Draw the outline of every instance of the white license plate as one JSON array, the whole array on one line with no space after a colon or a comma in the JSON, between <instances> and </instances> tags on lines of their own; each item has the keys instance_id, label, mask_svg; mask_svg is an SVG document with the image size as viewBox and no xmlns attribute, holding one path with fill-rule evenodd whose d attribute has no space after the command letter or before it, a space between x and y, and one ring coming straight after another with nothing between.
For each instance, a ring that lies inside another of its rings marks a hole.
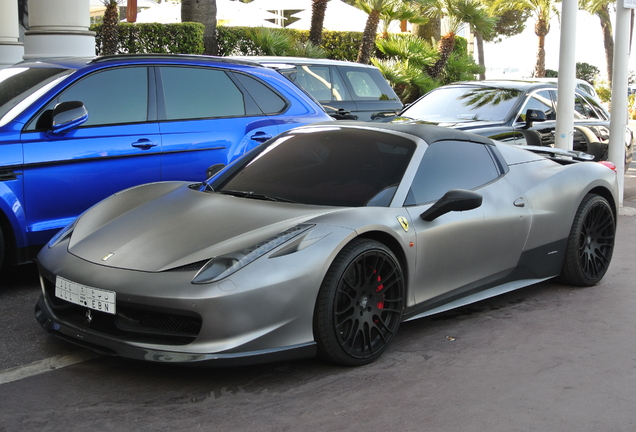
<instances>
[{"instance_id":1,"label":"white license plate","mask_svg":"<svg viewBox=\"0 0 636 432\"><path fill-rule=\"evenodd\" d=\"M115 305L116 297L116 293L114 292L83 285L73 282L58 276L55 285L55 296L69 302L107 313L112 314L116 313Z\"/></svg>"}]
</instances>

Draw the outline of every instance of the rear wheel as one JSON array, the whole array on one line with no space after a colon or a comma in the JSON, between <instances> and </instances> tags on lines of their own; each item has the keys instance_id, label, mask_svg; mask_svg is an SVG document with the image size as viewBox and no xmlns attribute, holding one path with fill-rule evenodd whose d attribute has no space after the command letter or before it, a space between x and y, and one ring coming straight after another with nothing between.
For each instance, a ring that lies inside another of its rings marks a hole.
<instances>
[{"instance_id":1,"label":"rear wheel","mask_svg":"<svg viewBox=\"0 0 636 432\"><path fill-rule=\"evenodd\" d=\"M344 248L335 259L320 288L314 316L314 330L320 356L340 364L353 366L366 364L375 360L384 352L398 329L404 307L405 285L401 267L394 254L384 244L368 239L356 239Z\"/></svg>"},{"instance_id":2,"label":"rear wheel","mask_svg":"<svg viewBox=\"0 0 636 432\"><path fill-rule=\"evenodd\" d=\"M606 199L598 195L588 194L581 203L575 217L567 243L566 254L560 279L564 282L572 285L583 286L591 286L600 282L609 267L613 252L615 237L615 222L614 215L610 206Z\"/></svg>"}]
</instances>

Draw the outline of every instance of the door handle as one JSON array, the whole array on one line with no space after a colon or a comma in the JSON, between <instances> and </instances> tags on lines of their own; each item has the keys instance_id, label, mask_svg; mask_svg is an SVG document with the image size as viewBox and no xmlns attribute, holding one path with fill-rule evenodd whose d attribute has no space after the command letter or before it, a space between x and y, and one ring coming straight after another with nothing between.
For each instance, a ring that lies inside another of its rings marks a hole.
<instances>
[{"instance_id":1,"label":"door handle","mask_svg":"<svg viewBox=\"0 0 636 432\"><path fill-rule=\"evenodd\" d=\"M133 147L138 148L143 150L147 150L158 145L158 142L149 140L150 139L143 138L131 144Z\"/></svg>"},{"instance_id":2,"label":"door handle","mask_svg":"<svg viewBox=\"0 0 636 432\"><path fill-rule=\"evenodd\" d=\"M271 135L264 132L260 131L253 134L255 135L250 136L250 139L258 142L262 143L272 138L272 135Z\"/></svg>"}]
</instances>

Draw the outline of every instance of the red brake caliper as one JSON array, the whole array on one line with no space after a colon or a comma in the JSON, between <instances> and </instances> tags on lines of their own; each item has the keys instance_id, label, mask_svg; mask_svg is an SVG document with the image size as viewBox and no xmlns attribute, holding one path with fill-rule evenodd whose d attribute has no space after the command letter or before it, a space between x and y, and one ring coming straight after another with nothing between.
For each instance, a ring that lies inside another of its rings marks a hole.
<instances>
[{"instance_id":1,"label":"red brake caliper","mask_svg":"<svg viewBox=\"0 0 636 432\"><path fill-rule=\"evenodd\" d=\"M383 290L384 286L381 282L382 280L381 276L377 275L377 280L379 284L377 288L376 289L376 293L378 293ZM380 300L382 301L378 301L377 305L378 309L383 309L384 307L384 300Z\"/></svg>"}]
</instances>

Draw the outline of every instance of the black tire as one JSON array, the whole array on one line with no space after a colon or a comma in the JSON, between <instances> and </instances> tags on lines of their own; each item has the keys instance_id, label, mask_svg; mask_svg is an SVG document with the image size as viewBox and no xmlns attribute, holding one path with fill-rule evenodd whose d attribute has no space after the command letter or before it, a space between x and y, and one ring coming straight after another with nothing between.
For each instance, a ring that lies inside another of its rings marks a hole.
<instances>
[{"instance_id":1,"label":"black tire","mask_svg":"<svg viewBox=\"0 0 636 432\"><path fill-rule=\"evenodd\" d=\"M393 253L384 244L368 239L356 239L346 246L337 256L327 273L319 291L314 317L314 331L320 357L342 365L355 366L367 364L374 361L385 351L400 325L405 302L405 285L401 266Z\"/></svg>"},{"instance_id":2,"label":"black tire","mask_svg":"<svg viewBox=\"0 0 636 432\"><path fill-rule=\"evenodd\" d=\"M577 286L592 286L598 283L604 276L610 264L614 247L616 227L614 215L608 201L599 195L587 194L578 209L569 235L564 262L560 278L562 282Z\"/></svg>"}]
</instances>

